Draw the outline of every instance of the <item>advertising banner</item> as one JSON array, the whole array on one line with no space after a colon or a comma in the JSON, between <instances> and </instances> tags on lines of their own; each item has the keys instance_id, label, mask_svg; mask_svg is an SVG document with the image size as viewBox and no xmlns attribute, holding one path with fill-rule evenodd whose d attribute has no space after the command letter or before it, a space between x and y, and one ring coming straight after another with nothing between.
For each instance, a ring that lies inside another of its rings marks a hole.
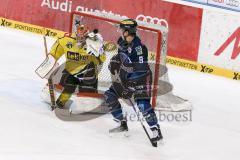
<instances>
[{"instance_id":1,"label":"advertising banner","mask_svg":"<svg viewBox=\"0 0 240 160\"><path fill-rule=\"evenodd\" d=\"M219 67L235 71L240 71L240 49L239 45L240 41L240 20L238 16L224 13L211 11L209 10L205 10L203 16L203 20L201 36L199 54L198 61L199 63L210 64Z\"/></svg>"},{"instance_id":2,"label":"advertising banner","mask_svg":"<svg viewBox=\"0 0 240 160\"><path fill-rule=\"evenodd\" d=\"M5 27L11 28L23 31L30 32L38 34L45 35L51 37L56 37L54 38L61 37L66 33L61 31L60 31L39 26L35 25L27 24L29 23L24 23L17 21L7 19L3 18L0 17L0 26Z\"/></svg>"},{"instance_id":3,"label":"advertising banner","mask_svg":"<svg viewBox=\"0 0 240 160\"><path fill-rule=\"evenodd\" d=\"M214 5L230 9L240 11L240 0L208 0L208 4Z\"/></svg>"},{"instance_id":4,"label":"advertising banner","mask_svg":"<svg viewBox=\"0 0 240 160\"><path fill-rule=\"evenodd\" d=\"M202 15L202 9L200 9L162 1L150 0L110 0L93 0L95 1L77 0L72 1L70 0L20 0L16 1L8 0L0 0L1 11L0 12L0 17L40 26L60 30L67 32L69 29L70 12L73 11L97 11L96 10L110 14L125 16L131 18L135 18L140 15L152 18L163 19L167 20L169 27L168 55L189 60L196 61L198 56L200 34ZM190 30L192 34L188 34Z\"/></svg>"},{"instance_id":5,"label":"advertising banner","mask_svg":"<svg viewBox=\"0 0 240 160\"><path fill-rule=\"evenodd\" d=\"M225 9L229 10L238 11L239 13L240 9L240 0L184 0L182 1L186 1L190 2L203 4L216 7Z\"/></svg>"},{"instance_id":6,"label":"advertising banner","mask_svg":"<svg viewBox=\"0 0 240 160\"><path fill-rule=\"evenodd\" d=\"M195 2L203 4L207 4L208 2L208 0L185 0L183 1Z\"/></svg>"}]
</instances>

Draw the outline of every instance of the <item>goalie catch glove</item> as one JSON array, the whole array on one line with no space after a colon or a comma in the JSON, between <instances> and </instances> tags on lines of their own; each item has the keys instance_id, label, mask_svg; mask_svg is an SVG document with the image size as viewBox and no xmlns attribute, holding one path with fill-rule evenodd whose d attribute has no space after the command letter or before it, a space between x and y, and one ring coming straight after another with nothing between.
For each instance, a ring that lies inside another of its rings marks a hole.
<instances>
[{"instance_id":1,"label":"goalie catch glove","mask_svg":"<svg viewBox=\"0 0 240 160\"><path fill-rule=\"evenodd\" d=\"M101 56L104 52L103 45L103 39L101 35L102 34L99 34L97 30L93 30L95 31L89 33L86 40L87 52L88 54L93 55L97 57Z\"/></svg>"}]
</instances>

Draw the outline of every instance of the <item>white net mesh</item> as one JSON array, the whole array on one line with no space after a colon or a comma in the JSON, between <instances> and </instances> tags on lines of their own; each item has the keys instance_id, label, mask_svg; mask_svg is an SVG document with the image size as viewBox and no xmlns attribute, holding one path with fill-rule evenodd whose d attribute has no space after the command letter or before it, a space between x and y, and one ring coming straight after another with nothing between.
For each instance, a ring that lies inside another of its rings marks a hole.
<instances>
[{"instance_id":1,"label":"white net mesh","mask_svg":"<svg viewBox=\"0 0 240 160\"><path fill-rule=\"evenodd\" d=\"M161 88L159 85L159 81L169 83L167 72L166 74L158 73L164 71L164 68L166 65L167 45L168 27L166 20L154 21L149 22L140 16L137 21L139 26L138 29L138 35L142 41L147 47L149 51L149 59L150 67L153 73L153 86L156 87L153 92L152 104L158 108L170 110L178 110L177 106L186 102L186 100L179 98L181 97L174 96L170 90L167 92L159 90L156 90L157 86ZM83 24L88 26L90 30L98 29L99 33L102 34L105 43L111 42L116 43L121 34L119 31L118 26L121 20L128 18L126 17L122 17L111 14L102 13L98 12L73 12L71 18L71 23L70 32L75 32L77 23ZM115 50L106 53L107 58L103 65L98 77L99 81L98 88L104 92L111 84L111 78L110 73L108 69L108 65L112 56L118 53L116 48ZM190 106L184 107L180 106L180 110L188 108ZM163 68L160 70L160 63Z\"/></svg>"}]
</instances>

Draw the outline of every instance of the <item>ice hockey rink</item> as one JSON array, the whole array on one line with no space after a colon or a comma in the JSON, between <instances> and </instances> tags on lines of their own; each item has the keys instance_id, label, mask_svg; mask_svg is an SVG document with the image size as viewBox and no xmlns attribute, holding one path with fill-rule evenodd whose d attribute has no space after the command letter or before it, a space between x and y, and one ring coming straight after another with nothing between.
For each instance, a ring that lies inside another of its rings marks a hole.
<instances>
[{"instance_id":1,"label":"ice hockey rink","mask_svg":"<svg viewBox=\"0 0 240 160\"><path fill-rule=\"evenodd\" d=\"M44 49L42 37L43 36L0 27L0 114L0 159L3 160L41 160L45 159L58 160L169 160L227 160L225 159L235 160L239 159L240 155L239 149L240 143L240 107L239 103L240 89L240 85L239 81L235 81L224 78L183 69L168 65L170 81L174 86L174 93L191 101L193 105L192 117L192 121L184 122L172 122L164 121L160 123L164 138L164 145L160 145L156 148L152 147L142 129L140 123L136 121L129 124L130 132L130 137L119 136L117 137L109 137L108 130L116 125L112 120L111 115L105 115L99 118L85 122L67 122L59 120L54 113L50 111L47 105L43 103L40 97L41 90L46 81L39 78L34 71L44 59ZM48 40L48 46L51 46L52 41Z\"/></svg>"}]
</instances>

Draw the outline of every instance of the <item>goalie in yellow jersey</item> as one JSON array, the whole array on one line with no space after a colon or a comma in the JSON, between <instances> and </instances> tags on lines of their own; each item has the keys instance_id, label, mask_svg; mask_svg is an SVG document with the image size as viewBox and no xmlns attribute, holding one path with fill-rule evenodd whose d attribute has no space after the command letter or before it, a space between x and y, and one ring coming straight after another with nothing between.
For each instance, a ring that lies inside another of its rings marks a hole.
<instances>
[{"instance_id":1,"label":"goalie in yellow jersey","mask_svg":"<svg viewBox=\"0 0 240 160\"><path fill-rule=\"evenodd\" d=\"M103 47L103 39L96 29L91 33L86 25L78 25L76 33L70 36L66 35L63 37L58 39L52 47L50 52L48 56L48 61L53 61L49 64L55 64L58 59L64 55L66 59L65 68L62 73L62 77L61 78L60 83L63 87L63 90L56 102L56 107L60 108L64 108L64 106L70 98L75 91L78 86L80 92L97 92L98 80L98 74L100 66L102 65L106 58ZM42 77L45 75L49 74L48 71L49 69L42 71L41 68L39 72L37 69L37 73ZM49 67L51 71L53 67Z\"/></svg>"}]
</instances>

